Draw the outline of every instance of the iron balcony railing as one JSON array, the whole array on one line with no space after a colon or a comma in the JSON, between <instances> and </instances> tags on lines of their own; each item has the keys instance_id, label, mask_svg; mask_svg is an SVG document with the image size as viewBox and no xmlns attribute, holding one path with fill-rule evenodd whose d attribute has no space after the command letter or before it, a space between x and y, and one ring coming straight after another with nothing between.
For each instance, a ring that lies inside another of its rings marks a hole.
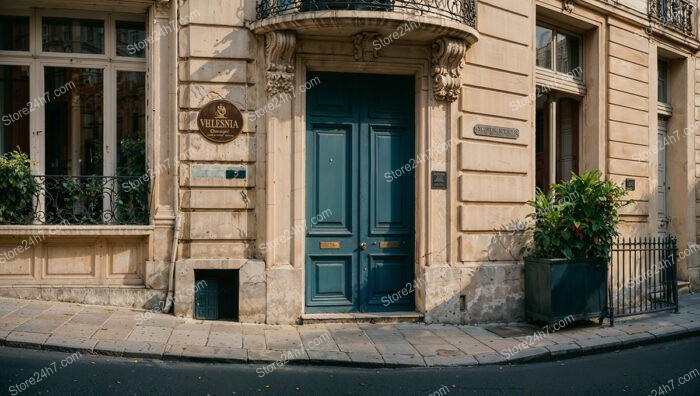
<instances>
[{"instance_id":1,"label":"iron balcony railing","mask_svg":"<svg viewBox=\"0 0 700 396\"><path fill-rule=\"evenodd\" d=\"M17 224L107 225L145 225L149 223L150 191L149 177L140 176L67 176L36 175L32 177L38 188L33 198L31 207L12 223Z\"/></svg>"},{"instance_id":2,"label":"iron balcony railing","mask_svg":"<svg viewBox=\"0 0 700 396\"><path fill-rule=\"evenodd\" d=\"M403 13L418 16L435 16L466 24L475 28L477 15L477 0L260 0L256 7L256 19L259 20L282 15L314 11L333 10L382 11Z\"/></svg>"},{"instance_id":3,"label":"iron balcony railing","mask_svg":"<svg viewBox=\"0 0 700 396\"><path fill-rule=\"evenodd\" d=\"M693 21L694 7L688 0L649 0L648 7L648 12L649 18L654 20L662 26L668 27L685 35L692 36L694 31Z\"/></svg>"},{"instance_id":4,"label":"iron balcony railing","mask_svg":"<svg viewBox=\"0 0 700 396\"><path fill-rule=\"evenodd\" d=\"M635 315L670 310L678 311L678 289L676 276L678 251L676 238L672 236L665 237L623 238L616 241L611 251L608 289L609 291L610 318L612 326L615 317Z\"/></svg>"}]
</instances>

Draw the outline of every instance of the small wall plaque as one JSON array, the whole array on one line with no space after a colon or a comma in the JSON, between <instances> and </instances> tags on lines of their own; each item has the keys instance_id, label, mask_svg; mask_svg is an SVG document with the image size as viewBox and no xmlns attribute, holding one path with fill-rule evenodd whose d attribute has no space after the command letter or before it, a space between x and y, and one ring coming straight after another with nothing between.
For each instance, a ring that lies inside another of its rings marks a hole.
<instances>
[{"instance_id":1,"label":"small wall plaque","mask_svg":"<svg viewBox=\"0 0 700 396\"><path fill-rule=\"evenodd\" d=\"M232 141L241 133L243 125L243 118L242 114L238 108L230 102L225 100L215 100L208 103L200 109L197 120L197 124L200 132L206 139L216 143L226 143Z\"/></svg>"},{"instance_id":2,"label":"small wall plaque","mask_svg":"<svg viewBox=\"0 0 700 396\"><path fill-rule=\"evenodd\" d=\"M431 174L431 188L434 189L443 189L443 190L447 188L447 183L446 172L444 171L432 171Z\"/></svg>"},{"instance_id":3,"label":"small wall plaque","mask_svg":"<svg viewBox=\"0 0 700 396\"><path fill-rule=\"evenodd\" d=\"M625 187L627 190L634 191L635 189L635 179L628 178L626 179L625 180Z\"/></svg>"},{"instance_id":4,"label":"small wall plaque","mask_svg":"<svg viewBox=\"0 0 700 396\"><path fill-rule=\"evenodd\" d=\"M400 248L401 243L399 242L401 241L382 241L379 243L379 247L383 249L388 248Z\"/></svg>"},{"instance_id":5,"label":"small wall plaque","mask_svg":"<svg viewBox=\"0 0 700 396\"><path fill-rule=\"evenodd\" d=\"M323 249L340 249L340 242L338 241L322 241L324 242L320 242L320 248Z\"/></svg>"},{"instance_id":6,"label":"small wall plaque","mask_svg":"<svg viewBox=\"0 0 700 396\"><path fill-rule=\"evenodd\" d=\"M484 136L500 138L511 139L517 139L519 136L519 129L515 128L509 128L478 124L474 126L474 134L480 136Z\"/></svg>"}]
</instances>

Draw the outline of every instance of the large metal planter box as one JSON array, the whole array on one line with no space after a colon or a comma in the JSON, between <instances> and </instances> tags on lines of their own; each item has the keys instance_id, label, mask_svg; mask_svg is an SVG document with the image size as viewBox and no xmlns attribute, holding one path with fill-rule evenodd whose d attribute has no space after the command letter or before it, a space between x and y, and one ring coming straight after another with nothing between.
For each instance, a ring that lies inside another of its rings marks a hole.
<instances>
[{"instance_id":1,"label":"large metal planter box","mask_svg":"<svg viewBox=\"0 0 700 396\"><path fill-rule=\"evenodd\" d=\"M598 317L601 323L604 317L608 316L607 301L607 274L608 268L606 259L550 259L525 257L525 295L526 315L527 319L535 319L551 323L558 321L570 315L576 320L593 318Z\"/></svg>"}]
</instances>

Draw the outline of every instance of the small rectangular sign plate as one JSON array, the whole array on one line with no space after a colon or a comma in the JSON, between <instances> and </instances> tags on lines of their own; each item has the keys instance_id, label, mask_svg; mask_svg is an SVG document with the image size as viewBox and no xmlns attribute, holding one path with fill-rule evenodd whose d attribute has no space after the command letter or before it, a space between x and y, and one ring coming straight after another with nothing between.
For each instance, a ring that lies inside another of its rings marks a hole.
<instances>
[{"instance_id":1,"label":"small rectangular sign plate","mask_svg":"<svg viewBox=\"0 0 700 396\"><path fill-rule=\"evenodd\" d=\"M626 179L625 180L625 188L628 190L634 191L635 189L635 179L628 178Z\"/></svg>"},{"instance_id":2,"label":"small rectangular sign plate","mask_svg":"<svg viewBox=\"0 0 700 396\"><path fill-rule=\"evenodd\" d=\"M484 136L500 138L511 139L517 139L519 136L519 129L486 125L479 124L474 126L474 134L480 136Z\"/></svg>"},{"instance_id":3,"label":"small rectangular sign plate","mask_svg":"<svg viewBox=\"0 0 700 396\"><path fill-rule=\"evenodd\" d=\"M443 189L443 190L447 188L446 172L442 171L432 171L431 174L431 188L434 189Z\"/></svg>"},{"instance_id":4,"label":"small rectangular sign plate","mask_svg":"<svg viewBox=\"0 0 700 396\"><path fill-rule=\"evenodd\" d=\"M399 248L400 246L400 241L383 241L379 243L379 247L383 249L390 248Z\"/></svg>"},{"instance_id":5,"label":"small rectangular sign plate","mask_svg":"<svg viewBox=\"0 0 700 396\"><path fill-rule=\"evenodd\" d=\"M340 242L338 241L322 241L324 242L320 242L320 248L323 249L340 249Z\"/></svg>"}]
</instances>

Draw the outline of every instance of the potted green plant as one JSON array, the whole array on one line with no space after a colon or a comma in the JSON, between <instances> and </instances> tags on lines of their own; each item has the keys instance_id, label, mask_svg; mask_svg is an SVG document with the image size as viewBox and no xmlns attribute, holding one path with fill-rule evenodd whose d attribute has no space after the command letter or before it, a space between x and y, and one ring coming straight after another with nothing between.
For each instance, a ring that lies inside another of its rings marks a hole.
<instances>
[{"instance_id":1,"label":"potted green plant","mask_svg":"<svg viewBox=\"0 0 700 396\"><path fill-rule=\"evenodd\" d=\"M601 180L602 172L595 170L579 175L572 175L571 179L560 184L554 184L546 193L538 189L534 200L527 203L535 210L528 216L534 223L533 244L525 247L525 295L526 317L551 323L571 315L576 319L598 317L601 323L607 313L607 273L610 250L617 234L616 227L619 221L618 210L633 201L623 199L627 192L624 188L608 180Z\"/></svg>"},{"instance_id":2,"label":"potted green plant","mask_svg":"<svg viewBox=\"0 0 700 396\"><path fill-rule=\"evenodd\" d=\"M0 197L0 224L30 224L34 220L32 204L32 199L38 191L39 187L31 174L30 166L31 162L27 154L17 151L13 151L0 155Z\"/></svg>"}]
</instances>

